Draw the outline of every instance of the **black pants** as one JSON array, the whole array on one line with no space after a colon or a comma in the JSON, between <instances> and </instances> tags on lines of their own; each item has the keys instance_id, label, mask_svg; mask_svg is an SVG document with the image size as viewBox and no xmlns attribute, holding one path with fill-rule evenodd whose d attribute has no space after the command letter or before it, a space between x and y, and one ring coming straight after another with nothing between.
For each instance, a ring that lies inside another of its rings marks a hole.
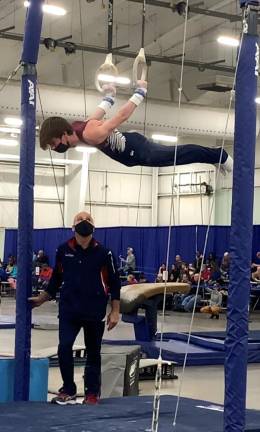
<instances>
[{"instance_id":1,"label":"black pants","mask_svg":"<svg viewBox=\"0 0 260 432\"><path fill-rule=\"evenodd\" d=\"M144 136L136 132L123 133L126 139L125 151L121 152L117 150L113 150L109 147L100 147L101 151L111 158L127 166L142 166L155 167L174 166L175 152L176 146L163 145L148 139ZM196 163L200 163L215 164L219 163L221 156L221 163L223 163L227 160L228 154L224 149L221 155L221 148L213 148L205 147L193 144L188 144L184 145L178 145L176 155L176 165L182 165Z\"/></svg>"},{"instance_id":2,"label":"black pants","mask_svg":"<svg viewBox=\"0 0 260 432\"><path fill-rule=\"evenodd\" d=\"M74 380L74 364L72 347L79 332L83 327L84 337L87 354L84 379L85 394L92 394L99 395L101 386L101 344L104 331L105 323L104 321L90 321L71 319L66 318L61 316L59 322L59 343L58 352L59 364L63 382L63 388L66 393L72 395L76 394L77 389Z\"/></svg>"}]
</instances>

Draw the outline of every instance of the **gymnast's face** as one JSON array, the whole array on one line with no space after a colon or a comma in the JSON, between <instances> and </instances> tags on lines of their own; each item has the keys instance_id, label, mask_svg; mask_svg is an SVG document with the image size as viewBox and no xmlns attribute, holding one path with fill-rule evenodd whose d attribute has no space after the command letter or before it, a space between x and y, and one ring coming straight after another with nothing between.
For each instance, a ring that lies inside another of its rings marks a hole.
<instances>
[{"instance_id":1,"label":"gymnast's face","mask_svg":"<svg viewBox=\"0 0 260 432\"><path fill-rule=\"evenodd\" d=\"M75 147L78 141L78 138L74 131L73 135L69 135L66 131L62 136L61 138L53 138L52 141L51 146L50 144L51 149L59 153L63 153L67 151L69 148L74 147Z\"/></svg>"}]
</instances>

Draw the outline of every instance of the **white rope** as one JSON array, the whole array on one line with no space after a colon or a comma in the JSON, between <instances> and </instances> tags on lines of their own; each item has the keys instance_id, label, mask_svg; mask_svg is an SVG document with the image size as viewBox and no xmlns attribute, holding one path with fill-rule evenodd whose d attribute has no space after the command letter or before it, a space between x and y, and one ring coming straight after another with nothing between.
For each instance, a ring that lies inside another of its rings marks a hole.
<instances>
[{"instance_id":1,"label":"white rope","mask_svg":"<svg viewBox=\"0 0 260 432\"><path fill-rule=\"evenodd\" d=\"M186 366L193 325L197 300L201 279L201 275L204 262L205 256L208 240L209 233L213 211L216 198L216 188L215 189L209 214L209 220L207 228L203 250L201 265L199 275L195 297L195 301L193 307L192 315L189 328L188 337L183 365L178 394L175 411L174 415L173 426L176 427L176 422L178 414L183 384L184 379L184 375ZM238 67L240 58L241 50L243 39L243 33L242 33L240 46L237 61L233 83L232 88L230 95L227 117L223 136L220 156L219 163L217 169L216 182L216 186L217 186L219 179L220 167L225 143L227 134L227 130L230 117L232 104L235 92L235 85Z\"/></svg>"},{"instance_id":2,"label":"white rope","mask_svg":"<svg viewBox=\"0 0 260 432\"><path fill-rule=\"evenodd\" d=\"M199 278L196 291L194 304L190 323L182 374L180 382L174 417L173 426L176 427L176 422L179 409L185 370L193 325L196 305L200 285L202 269L203 267L208 240L210 225L216 197L216 192L215 190L209 214L209 220L207 228L203 250L203 255L199 274ZM165 320L165 308L167 287L165 282L161 327L160 346L157 371L155 379L155 390L153 406L153 414L151 432L158 432L160 401L160 396L162 377L162 343ZM183 81L186 45L188 13L188 0L187 0L186 9L184 29L184 34L182 58L182 63L180 80L178 105L177 138L179 134L180 122L181 101L183 89ZM216 178L216 187L219 179L220 167L227 134L227 129L230 116L232 103L235 91L234 92L238 65L240 57L243 38L243 34L242 33L241 41L232 89L230 93L230 97L227 118L222 143ZM166 266L169 267L169 254L171 231L171 226L173 207L173 203L174 197L173 193L174 183L174 178L176 167L177 145L175 149L173 172L172 193L170 215L170 221L168 237Z\"/></svg>"},{"instance_id":3,"label":"white rope","mask_svg":"<svg viewBox=\"0 0 260 432\"><path fill-rule=\"evenodd\" d=\"M153 412L152 419L151 432L157 432L159 423L160 402L160 398L162 379L162 343L164 331L165 323L165 308L166 304L167 284L167 278L165 278L165 283L163 300L162 317L160 328L160 345L157 369L155 379L155 390L153 404ZM183 40L181 68L178 101L178 106L177 129L176 134L178 139L180 124L180 113L181 109L182 93L184 70L185 56L186 46L187 28L188 14L189 4L189 0L187 0L186 5ZM174 155L174 161L172 179L172 190L170 210L170 221L169 225L167 246L166 263L166 269L170 268L169 267L170 243L171 239L171 228L172 218L174 218L174 181L176 168L177 150L177 146L176 144Z\"/></svg>"},{"instance_id":4,"label":"white rope","mask_svg":"<svg viewBox=\"0 0 260 432\"><path fill-rule=\"evenodd\" d=\"M0 92L4 89L11 79L14 78L17 73L23 65L22 63L19 63L16 67L9 75L2 85L0 87Z\"/></svg>"}]
</instances>

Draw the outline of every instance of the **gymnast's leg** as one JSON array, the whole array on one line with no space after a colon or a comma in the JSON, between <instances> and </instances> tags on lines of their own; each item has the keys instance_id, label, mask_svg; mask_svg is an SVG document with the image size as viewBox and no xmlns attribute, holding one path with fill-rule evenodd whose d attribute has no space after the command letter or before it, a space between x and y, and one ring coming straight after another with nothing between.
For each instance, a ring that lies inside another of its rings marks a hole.
<instances>
[{"instance_id":1,"label":"gymnast's leg","mask_svg":"<svg viewBox=\"0 0 260 432\"><path fill-rule=\"evenodd\" d=\"M193 144L174 146L163 145L148 139L139 133L133 132L125 133L127 145L126 148L130 148L132 155L134 153L134 159L137 165L156 167L170 166L174 165L175 159L176 157L176 165L182 165L196 163L204 163L216 165L221 161L222 172L232 172L232 159L224 149L222 152L221 148L215 148L205 147Z\"/></svg>"}]
</instances>

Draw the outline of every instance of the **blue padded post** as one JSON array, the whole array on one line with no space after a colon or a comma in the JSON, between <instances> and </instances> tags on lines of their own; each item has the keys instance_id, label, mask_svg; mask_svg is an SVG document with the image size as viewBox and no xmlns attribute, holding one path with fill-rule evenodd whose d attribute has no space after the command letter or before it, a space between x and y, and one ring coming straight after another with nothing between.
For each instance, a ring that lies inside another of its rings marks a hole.
<instances>
[{"instance_id":1,"label":"blue padded post","mask_svg":"<svg viewBox=\"0 0 260 432\"><path fill-rule=\"evenodd\" d=\"M249 5L258 6L260 3L260 1L258 0L240 0L240 7L244 7Z\"/></svg>"},{"instance_id":2,"label":"blue padded post","mask_svg":"<svg viewBox=\"0 0 260 432\"><path fill-rule=\"evenodd\" d=\"M28 400L29 396L30 362L31 340L31 308L28 302L28 298L31 294L32 286L32 244L33 222L33 209L34 199L33 194L34 180L35 146L36 106L36 65L39 47L42 22L42 0L30 0L30 6L28 7L25 25L25 31L22 56L21 61L23 65L23 71L21 87L21 117L23 122L22 126L20 142L20 161L19 194L18 237L18 266L16 312L15 357L14 400L18 401L23 400Z\"/></svg>"},{"instance_id":3,"label":"blue padded post","mask_svg":"<svg viewBox=\"0 0 260 432\"><path fill-rule=\"evenodd\" d=\"M244 28L243 40L238 65L236 80L234 160L232 207L232 214L230 242L231 265L227 317L227 335L225 343L226 356L225 361L225 397L224 432L245 432L245 415L248 347L248 308L250 296L250 269L252 245L253 218L254 176L256 133L256 105L255 100L257 93L257 80L259 65L259 49L257 31L256 11L250 11L248 18L251 26Z\"/></svg>"}]
</instances>

